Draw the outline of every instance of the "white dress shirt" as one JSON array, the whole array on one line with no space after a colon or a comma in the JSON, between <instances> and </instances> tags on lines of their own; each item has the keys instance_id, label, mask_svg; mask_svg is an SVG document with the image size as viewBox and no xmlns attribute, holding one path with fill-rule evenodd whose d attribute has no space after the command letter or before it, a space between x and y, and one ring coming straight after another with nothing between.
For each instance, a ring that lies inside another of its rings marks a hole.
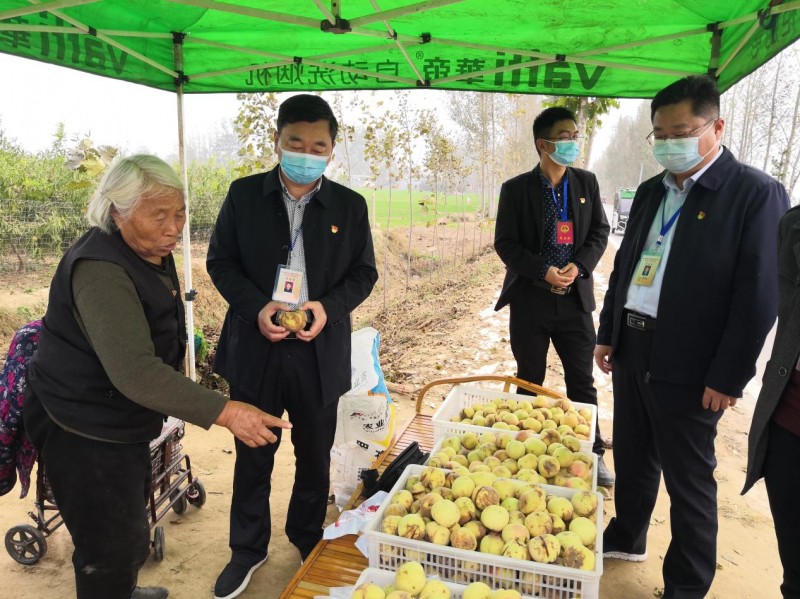
<instances>
[{"instance_id":1,"label":"white dress shirt","mask_svg":"<svg viewBox=\"0 0 800 599\"><path fill-rule=\"evenodd\" d=\"M663 239L661 245L661 259L651 285L647 286L637 285L632 282L629 286L625 305L626 309L655 318L657 317L659 297L673 238L681 215L680 214ZM719 157L722 153L721 145L719 151L707 165L684 181L682 191L677 185L674 174L668 172L663 179L665 190L664 202L657 211L646 240L643 251L655 250L656 241L660 235L662 226L662 209L664 213L663 223L667 223L674 214L683 204L691 189L698 180Z\"/></svg>"}]
</instances>

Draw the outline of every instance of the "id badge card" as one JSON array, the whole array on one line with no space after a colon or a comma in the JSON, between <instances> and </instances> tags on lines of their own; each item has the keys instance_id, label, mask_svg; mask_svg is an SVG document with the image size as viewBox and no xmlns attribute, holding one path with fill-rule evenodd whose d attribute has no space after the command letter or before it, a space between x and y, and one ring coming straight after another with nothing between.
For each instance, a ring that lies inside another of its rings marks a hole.
<instances>
[{"instance_id":1,"label":"id badge card","mask_svg":"<svg viewBox=\"0 0 800 599\"><path fill-rule=\"evenodd\" d=\"M633 282L636 285L648 287L652 285L656 272L662 258L660 253L653 251L644 251L641 256L634 275Z\"/></svg>"},{"instance_id":2,"label":"id badge card","mask_svg":"<svg viewBox=\"0 0 800 599\"><path fill-rule=\"evenodd\" d=\"M277 273L273 292L272 299L276 301L297 305L299 302L303 276L303 272L289 269L287 265L280 265Z\"/></svg>"},{"instance_id":3,"label":"id badge card","mask_svg":"<svg viewBox=\"0 0 800 599\"><path fill-rule=\"evenodd\" d=\"M556 244L573 244L573 221L558 221L556 224Z\"/></svg>"}]
</instances>

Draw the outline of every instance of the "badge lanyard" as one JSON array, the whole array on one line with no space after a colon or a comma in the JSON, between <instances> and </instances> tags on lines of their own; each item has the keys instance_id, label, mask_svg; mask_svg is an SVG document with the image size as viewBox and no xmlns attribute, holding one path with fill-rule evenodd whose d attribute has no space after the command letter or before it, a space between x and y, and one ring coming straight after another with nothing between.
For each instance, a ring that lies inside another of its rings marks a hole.
<instances>
[{"instance_id":1,"label":"badge lanyard","mask_svg":"<svg viewBox=\"0 0 800 599\"><path fill-rule=\"evenodd\" d=\"M554 188L550 186L551 191L554 204L558 214L558 218L559 222L566 222L568 218L568 180L565 175L562 186L562 205L560 208L558 202L557 195Z\"/></svg>"},{"instance_id":2,"label":"badge lanyard","mask_svg":"<svg viewBox=\"0 0 800 599\"><path fill-rule=\"evenodd\" d=\"M568 220L568 177L565 175L562 186L562 202L560 207L554 187L550 186L554 204L557 212L556 235L555 241L557 245L572 245L574 241L573 232L573 223Z\"/></svg>"},{"instance_id":3,"label":"badge lanyard","mask_svg":"<svg viewBox=\"0 0 800 599\"><path fill-rule=\"evenodd\" d=\"M682 209L682 205L675 211L668 221L665 222L666 202L666 198L662 206L661 223L661 229L653 247L648 251L643 252L634 273L633 284L646 287L651 286L654 280L662 259L663 249L662 245L665 237L676 221Z\"/></svg>"},{"instance_id":4,"label":"badge lanyard","mask_svg":"<svg viewBox=\"0 0 800 599\"><path fill-rule=\"evenodd\" d=\"M291 257L295 246L298 240L302 233L303 226L302 223L300 227L294 237L291 241L289 248L289 255L287 259L287 265L291 263Z\"/></svg>"},{"instance_id":5,"label":"badge lanyard","mask_svg":"<svg viewBox=\"0 0 800 599\"><path fill-rule=\"evenodd\" d=\"M273 300L287 303L291 305L298 305L304 276L303 272L290 269L292 254L298 240L302 233L303 226L302 223L294 237L290 238L289 254L285 265L279 265L276 275L272 298Z\"/></svg>"},{"instance_id":6,"label":"badge lanyard","mask_svg":"<svg viewBox=\"0 0 800 599\"><path fill-rule=\"evenodd\" d=\"M661 222L661 227L659 235L655 242L655 246L654 251L660 254L663 252L662 244L665 237L676 221L682 209L683 205L679 206L670 218L668 222L665 223L666 198L662 207Z\"/></svg>"}]
</instances>

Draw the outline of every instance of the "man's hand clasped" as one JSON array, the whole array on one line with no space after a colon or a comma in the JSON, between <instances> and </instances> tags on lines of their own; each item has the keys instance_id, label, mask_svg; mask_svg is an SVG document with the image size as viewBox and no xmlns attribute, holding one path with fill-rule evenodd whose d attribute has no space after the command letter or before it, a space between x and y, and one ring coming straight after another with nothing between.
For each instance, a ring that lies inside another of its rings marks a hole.
<instances>
[{"instance_id":1,"label":"man's hand clasped","mask_svg":"<svg viewBox=\"0 0 800 599\"><path fill-rule=\"evenodd\" d=\"M288 304L281 302L271 301L261 309L258 315L257 321L259 329L262 335L272 342L277 342L287 337L290 332L285 328L274 323L272 318L280 311L291 311L293 308Z\"/></svg>"},{"instance_id":2,"label":"man's hand clasped","mask_svg":"<svg viewBox=\"0 0 800 599\"><path fill-rule=\"evenodd\" d=\"M564 267L560 269L554 266L549 267L545 275L544 281L558 287L569 287L579 275L579 270L575 264L571 262Z\"/></svg>"},{"instance_id":3,"label":"man's hand clasped","mask_svg":"<svg viewBox=\"0 0 800 599\"><path fill-rule=\"evenodd\" d=\"M313 316L313 321L309 330L302 330L295 333L298 339L308 342L314 339L323 329L327 322L327 315L323 306L320 301L308 301L300 306L300 310L308 310L312 312Z\"/></svg>"},{"instance_id":4,"label":"man's hand clasped","mask_svg":"<svg viewBox=\"0 0 800 599\"><path fill-rule=\"evenodd\" d=\"M257 321L261 334L273 343L283 340L290 334L289 330L273 322L274 316L280 311L290 311L294 309L288 304L271 300L259 313ZM327 322L327 314L321 302L317 301L306 301L298 309L310 311L313 316L313 321L309 330L302 330L295 332L297 339L308 342L313 340L323 329Z\"/></svg>"}]
</instances>

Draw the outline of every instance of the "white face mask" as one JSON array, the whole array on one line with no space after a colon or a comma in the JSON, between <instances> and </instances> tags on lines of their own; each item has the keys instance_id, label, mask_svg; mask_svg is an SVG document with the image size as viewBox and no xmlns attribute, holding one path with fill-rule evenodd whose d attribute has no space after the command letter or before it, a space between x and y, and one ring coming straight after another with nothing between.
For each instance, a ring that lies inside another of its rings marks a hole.
<instances>
[{"instance_id":1,"label":"white face mask","mask_svg":"<svg viewBox=\"0 0 800 599\"><path fill-rule=\"evenodd\" d=\"M554 140L550 143L553 143L555 147L555 151L551 153L545 152L555 163L561 166L567 166L571 164L577 159L580 152L580 148L578 142L574 140Z\"/></svg>"},{"instance_id":2,"label":"white face mask","mask_svg":"<svg viewBox=\"0 0 800 599\"><path fill-rule=\"evenodd\" d=\"M281 147L281 168L286 176L297 184L304 185L312 183L321 177L326 169L330 156L320 156L290 151Z\"/></svg>"},{"instance_id":3,"label":"white face mask","mask_svg":"<svg viewBox=\"0 0 800 599\"><path fill-rule=\"evenodd\" d=\"M699 139L714 127L710 127L701 136L675 139L654 140L652 150L655 160L664 168L674 174L680 174L689 171L702 162L717 146L716 142L704 156L699 153Z\"/></svg>"}]
</instances>

